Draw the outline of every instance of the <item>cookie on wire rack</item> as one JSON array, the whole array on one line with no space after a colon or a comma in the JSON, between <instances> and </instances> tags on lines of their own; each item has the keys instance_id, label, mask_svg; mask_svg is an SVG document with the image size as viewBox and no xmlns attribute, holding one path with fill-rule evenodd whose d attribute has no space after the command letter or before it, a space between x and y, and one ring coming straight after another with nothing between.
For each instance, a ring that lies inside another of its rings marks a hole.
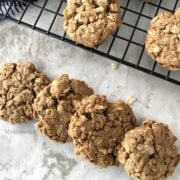
<instances>
[{"instance_id":1,"label":"cookie on wire rack","mask_svg":"<svg viewBox=\"0 0 180 180\"><path fill-rule=\"evenodd\" d=\"M124 167L128 174L133 177L137 180L164 180L168 177L171 176L174 171L180 160L180 156L178 153L177 147L175 145L176 138L168 127L167 125L151 120L145 120L140 126L133 129L126 133L122 145L118 150L118 159L120 163L124 164Z\"/></svg>"},{"instance_id":2,"label":"cookie on wire rack","mask_svg":"<svg viewBox=\"0 0 180 180\"><path fill-rule=\"evenodd\" d=\"M150 28L147 35L145 43L145 47L149 55L163 67L168 69L172 71L175 71L180 70L180 7L179 10L178 8L174 14L170 12L164 11L162 12L151 21Z\"/></svg>"},{"instance_id":3,"label":"cookie on wire rack","mask_svg":"<svg viewBox=\"0 0 180 180\"><path fill-rule=\"evenodd\" d=\"M79 155L83 158L100 167L115 166L119 164L116 157L116 149L118 145L120 145L123 139L126 132L131 129L135 127L135 117L133 111L129 105L122 101L118 101L115 103L110 103L107 101L105 96L96 95L92 95L84 99L76 104L76 112L71 121L69 127L69 135L73 138L74 148L75 153Z\"/></svg>"},{"instance_id":4,"label":"cookie on wire rack","mask_svg":"<svg viewBox=\"0 0 180 180\"><path fill-rule=\"evenodd\" d=\"M88 86L85 82L78 80L69 78L68 75L62 75L61 77L55 80L41 91L38 95L33 104L34 114L35 118L39 121L35 124L37 130L38 130L43 134L53 140L63 143L70 141L71 141L71 139L68 135L68 130L71 117L75 112L75 102L80 100L85 97L93 94L93 90L90 88Z\"/></svg>"},{"instance_id":5,"label":"cookie on wire rack","mask_svg":"<svg viewBox=\"0 0 180 180\"><path fill-rule=\"evenodd\" d=\"M64 11L64 28L67 33L71 38L74 41L78 44L81 44L87 47L93 48L98 46L99 45L112 34L114 33L119 26L121 22L120 11L120 7L119 0L68 0L67 6Z\"/></svg>"},{"instance_id":6,"label":"cookie on wire rack","mask_svg":"<svg viewBox=\"0 0 180 180\"><path fill-rule=\"evenodd\" d=\"M44 73L37 71L32 63L17 64L13 63L8 63L10 64L5 64L0 71L0 116L3 120L8 121L14 124L17 123L21 123L32 119L33 118L33 114L32 105L34 100L41 89L48 85L50 81L49 80Z\"/></svg>"}]
</instances>

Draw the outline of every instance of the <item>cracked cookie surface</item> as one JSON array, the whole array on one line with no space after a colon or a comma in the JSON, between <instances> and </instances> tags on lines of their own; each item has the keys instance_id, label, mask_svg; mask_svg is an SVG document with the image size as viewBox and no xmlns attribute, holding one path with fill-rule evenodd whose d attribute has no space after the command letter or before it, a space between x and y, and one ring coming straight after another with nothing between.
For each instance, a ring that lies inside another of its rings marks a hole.
<instances>
[{"instance_id":1,"label":"cracked cookie surface","mask_svg":"<svg viewBox=\"0 0 180 180\"><path fill-rule=\"evenodd\" d=\"M73 79L69 79L68 75L62 75L61 77L55 80L41 91L38 95L33 104L34 114L38 121L36 124L36 128L43 134L49 137L49 138L58 142L62 142L63 143L71 140L69 136L68 135L68 131L69 125L71 118L75 111L75 107L74 104L75 102L80 100L85 97L93 94L93 90L87 86L85 82Z\"/></svg>"},{"instance_id":2,"label":"cracked cookie surface","mask_svg":"<svg viewBox=\"0 0 180 180\"><path fill-rule=\"evenodd\" d=\"M1 118L14 124L17 123L21 123L32 119L33 115L32 104L38 92L47 85L48 85L50 81L49 80L46 76L46 75L41 72L37 71L32 63L17 64L13 63L8 63L10 64L5 64L0 71L0 118Z\"/></svg>"},{"instance_id":3,"label":"cracked cookie surface","mask_svg":"<svg viewBox=\"0 0 180 180\"><path fill-rule=\"evenodd\" d=\"M101 167L114 166L118 165L116 158L116 147L120 144L124 137L124 134L135 126L135 117L133 111L129 105L122 101L118 101L115 103L111 103L107 102L106 97L98 95L93 95L83 99L81 102L76 103L76 109L77 113L73 116L69 128L69 134L72 138L75 146L74 149L75 153L95 164Z\"/></svg>"},{"instance_id":4,"label":"cracked cookie surface","mask_svg":"<svg viewBox=\"0 0 180 180\"><path fill-rule=\"evenodd\" d=\"M67 6L64 11L64 28L67 33L72 39L74 41L77 43L91 48L96 47L101 44L104 40L116 31L116 30L119 26L121 22L119 1L117 0L69 0Z\"/></svg>"},{"instance_id":5,"label":"cracked cookie surface","mask_svg":"<svg viewBox=\"0 0 180 180\"><path fill-rule=\"evenodd\" d=\"M161 13L152 20L150 24L150 28L147 35L145 45L147 51L152 58L153 59L157 61L161 66L168 69L172 71L175 71L180 70L180 7L179 10L178 8L174 14L170 12L165 11Z\"/></svg>"},{"instance_id":6,"label":"cracked cookie surface","mask_svg":"<svg viewBox=\"0 0 180 180\"><path fill-rule=\"evenodd\" d=\"M175 144L176 138L173 134L165 124L156 122L151 120L146 120L138 127L127 132L124 139L122 143L122 147L118 151L118 159L120 163L124 164L125 169L129 175L133 177L137 180L164 180L173 173L174 170L179 161L179 156Z\"/></svg>"}]
</instances>

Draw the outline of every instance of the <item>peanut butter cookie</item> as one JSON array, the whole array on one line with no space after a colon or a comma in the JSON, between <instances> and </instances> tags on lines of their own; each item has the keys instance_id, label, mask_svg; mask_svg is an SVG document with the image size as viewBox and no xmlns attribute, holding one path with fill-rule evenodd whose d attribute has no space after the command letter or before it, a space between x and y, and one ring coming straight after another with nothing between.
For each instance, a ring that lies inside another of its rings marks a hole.
<instances>
[{"instance_id":1,"label":"peanut butter cookie","mask_svg":"<svg viewBox=\"0 0 180 180\"><path fill-rule=\"evenodd\" d=\"M122 143L122 147L118 151L118 160L124 165L125 169L129 175L133 177L137 180L164 180L173 173L174 170L179 161L179 156L175 144L176 138L166 125L150 120L148 120L143 122L140 126L136 128L131 130L125 134L125 137Z\"/></svg>"},{"instance_id":2,"label":"peanut butter cookie","mask_svg":"<svg viewBox=\"0 0 180 180\"><path fill-rule=\"evenodd\" d=\"M32 63L28 63L20 64L11 63L9 64L5 64L0 71L0 118L1 118L14 124L16 123L20 123L24 122L33 118L33 115L32 104L38 92L47 85L48 85L50 81L48 79L44 74L36 70L34 65Z\"/></svg>"},{"instance_id":3,"label":"peanut butter cookie","mask_svg":"<svg viewBox=\"0 0 180 180\"><path fill-rule=\"evenodd\" d=\"M36 123L36 127L39 131L53 140L64 143L65 142L70 141L70 139L68 135L68 129L71 118L75 111L74 102L80 100L85 97L93 94L93 90L86 85L85 82L73 79L69 79L68 75L64 75L59 78L55 80L41 91L38 95L34 102L33 106L34 110L34 116L37 118L38 122Z\"/></svg>"},{"instance_id":4,"label":"peanut butter cookie","mask_svg":"<svg viewBox=\"0 0 180 180\"><path fill-rule=\"evenodd\" d=\"M72 118L69 128L69 134L72 138L75 146L74 150L76 154L80 155L82 158L86 159L95 164L101 167L113 166L118 164L116 156L116 147L120 144L123 139L126 132L131 129L135 127L135 117L133 111L129 105L122 101L118 101L115 103L111 103L107 102L106 97L97 95L93 95L83 99L81 102L76 103L76 108L77 112Z\"/></svg>"},{"instance_id":5,"label":"peanut butter cookie","mask_svg":"<svg viewBox=\"0 0 180 180\"><path fill-rule=\"evenodd\" d=\"M180 8L173 14L170 12L165 11L161 13L151 21L150 28L146 39L145 46L147 51L152 58L158 62L161 66L166 68L172 71L175 71L180 70Z\"/></svg>"},{"instance_id":6,"label":"peanut butter cookie","mask_svg":"<svg viewBox=\"0 0 180 180\"><path fill-rule=\"evenodd\" d=\"M64 28L67 33L72 39L74 41L77 43L91 48L96 47L99 45L108 37L113 33L114 33L119 26L121 22L119 1L117 0L69 0L67 6L64 11Z\"/></svg>"}]
</instances>

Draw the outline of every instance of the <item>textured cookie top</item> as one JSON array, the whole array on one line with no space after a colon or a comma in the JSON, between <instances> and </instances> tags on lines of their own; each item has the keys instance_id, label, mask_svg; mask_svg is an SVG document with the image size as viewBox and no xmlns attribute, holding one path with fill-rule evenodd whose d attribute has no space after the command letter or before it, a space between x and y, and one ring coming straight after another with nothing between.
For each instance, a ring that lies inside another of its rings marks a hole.
<instances>
[{"instance_id":1,"label":"textured cookie top","mask_svg":"<svg viewBox=\"0 0 180 180\"><path fill-rule=\"evenodd\" d=\"M115 32L115 31L118 27L120 24L120 8L119 1L117 0L69 0L67 6L64 11L64 28L67 33L72 39L74 41L77 43L82 44L85 46L90 47L95 47L102 43L108 36Z\"/></svg>"},{"instance_id":2,"label":"textured cookie top","mask_svg":"<svg viewBox=\"0 0 180 180\"><path fill-rule=\"evenodd\" d=\"M116 148L121 142L124 137L125 132L131 129L135 126L135 117L133 112L129 105L128 105L122 101L119 101L115 103L108 103L105 96L93 95L83 99L81 102L76 104L76 108L77 112L72 118L69 128L69 135L72 137L75 148L74 149L76 154L79 154L82 158L86 159L95 164L101 167L105 167L114 165L118 165L116 158Z\"/></svg>"},{"instance_id":3,"label":"textured cookie top","mask_svg":"<svg viewBox=\"0 0 180 180\"><path fill-rule=\"evenodd\" d=\"M147 51L153 59L157 61L160 65L172 71L180 70L180 7L174 14L165 11L161 13L151 21L150 28L147 36L145 45Z\"/></svg>"},{"instance_id":4,"label":"textured cookie top","mask_svg":"<svg viewBox=\"0 0 180 180\"><path fill-rule=\"evenodd\" d=\"M9 64L5 64L0 71L0 118L1 118L12 123L20 123L25 121L30 120L33 118L32 104L34 99L39 91L47 85L49 84L49 80L48 79L43 73L39 72L36 70L34 65L30 63L19 64L11 63Z\"/></svg>"},{"instance_id":5,"label":"textured cookie top","mask_svg":"<svg viewBox=\"0 0 180 180\"><path fill-rule=\"evenodd\" d=\"M166 125L150 120L148 120L143 122L140 126L127 132L124 139L122 143L122 147L118 151L118 158L120 162L124 164L126 170L129 175L134 177L137 180L163 180L172 174L175 168L179 161L179 157L175 145L176 138Z\"/></svg>"},{"instance_id":6,"label":"textured cookie top","mask_svg":"<svg viewBox=\"0 0 180 180\"><path fill-rule=\"evenodd\" d=\"M81 100L82 98L93 94L93 90L86 85L85 82L73 79L69 79L68 75L64 75L59 78L55 80L41 91L38 95L34 102L33 106L34 110L34 115L37 119L38 121L36 125L37 129L39 129L41 133L49 137L49 138L58 142L63 142L63 143L70 140L69 136L68 135L68 130L69 124L72 114L74 114L75 110L75 109L74 105L75 101Z\"/></svg>"}]
</instances>

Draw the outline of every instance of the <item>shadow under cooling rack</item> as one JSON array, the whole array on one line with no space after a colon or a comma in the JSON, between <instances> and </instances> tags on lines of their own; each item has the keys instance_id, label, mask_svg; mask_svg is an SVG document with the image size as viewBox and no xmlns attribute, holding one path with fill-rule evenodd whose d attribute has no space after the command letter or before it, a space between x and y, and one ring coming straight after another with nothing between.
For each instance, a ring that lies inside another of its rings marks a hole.
<instances>
[{"instance_id":1,"label":"shadow under cooling rack","mask_svg":"<svg viewBox=\"0 0 180 180\"><path fill-rule=\"evenodd\" d=\"M96 49L92 49L76 44L67 37L63 29L63 11L66 5L66 0L40 0L36 1L28 0L9 0L9 2L1 3L0 8L0 17L11 20L15 22L26 26L32 29L53 37L89 51L102 56L126 65L136 69L168 81L178 85L180 85L180 72L171 72L161 67L154 61L149 57L145 50L144 46L144 42L150 20L160 12L160 11L165 10L173 12L180 6L180 0L154 0L153 3L144 3L139 0L121 0L121 5L122 19L123 23L121 26L112 36Z\"/></svg>"}]
</instances>

